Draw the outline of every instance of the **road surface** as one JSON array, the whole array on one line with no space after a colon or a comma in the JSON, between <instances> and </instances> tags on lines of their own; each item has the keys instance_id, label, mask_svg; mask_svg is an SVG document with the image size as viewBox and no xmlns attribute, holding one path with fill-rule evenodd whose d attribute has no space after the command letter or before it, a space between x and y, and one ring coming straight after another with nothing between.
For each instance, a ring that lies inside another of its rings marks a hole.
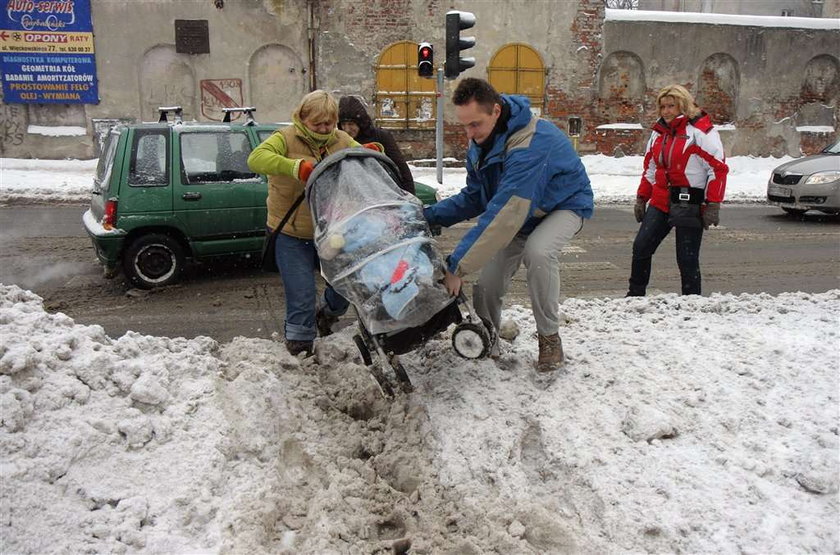
<instances>
[{"instance_id":1,"label":"road surface","mask_svg":"<svg viewBox=\"0 0 840 555\"><path fill-rule=\"evenodd\" d=\"M116 338L129 330L151 335L195 337L203 334L225 342L236 336L267 337L281 329L284 307L283 289L276 274L264 274L239 259L189 267L181 284L152 292L130 291L121 277L105 280L80 222L85 205L35 206L0 206L0 283L14 283L42 295L48 311L62 311L80 323L102 325L109 335ZM759 205L724 205L721 214L722 226L705 233L701 255L704 295L716 292L776 294L787 291L821 292L840 287L840 218L810 213L801 219L788 217L777 208ZM596 213L565 252L560 273L563 297L623 296L626 292L632 242L637 228L630 205L597 206ZM672 235L661 246L654 259L650 294L680 291ZM508 302L529 305L524 270L515 276ZM444 231L439 240L445 255L472 224L466 223Z\"/></svg>"}]
</instances>

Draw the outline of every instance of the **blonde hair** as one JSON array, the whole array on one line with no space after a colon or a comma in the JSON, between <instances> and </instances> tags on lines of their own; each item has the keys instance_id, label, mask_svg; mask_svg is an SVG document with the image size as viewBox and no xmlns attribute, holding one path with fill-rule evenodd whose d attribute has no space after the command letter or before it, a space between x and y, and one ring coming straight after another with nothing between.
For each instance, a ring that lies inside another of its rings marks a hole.
<instances>
[{"instance_id":1,"label":"blonde hair","mask_svg":"<svg viewBox=\"0 0 840 555\"><path fill-rule=\"evenodd\" d=\"M681 113L689 118L693 118L701 113L701 111L690 92L684 87L678 84L674 84L662 88L658 93L656 99L657 110L660 110L660 102L663 97L672 97L677 104Z\"/></svg>"},{"instance_id":2,"label":"blonde hair","mask_svg":"<svg viewBox=\"0 0 840 555\"><path fill-rule=\"evenodd\" d=\"M325 120L337 123L339 111L337 102L334 96L328 92L320 89L311 92L305 95L294 112L292 116L302 122L308 119L313 118L317 120Z\"/></svg>"}]
</instances>

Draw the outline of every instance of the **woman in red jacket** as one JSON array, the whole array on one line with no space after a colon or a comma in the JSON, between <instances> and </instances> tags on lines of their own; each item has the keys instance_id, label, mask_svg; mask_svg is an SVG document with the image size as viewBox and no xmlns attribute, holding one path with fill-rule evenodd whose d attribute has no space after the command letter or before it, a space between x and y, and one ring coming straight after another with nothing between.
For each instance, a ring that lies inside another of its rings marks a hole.
<instances>
[{"instance_id":1,"label":"woman in red jacket","mask_svg":"<svg viewBox=\"0 0 840 555\"><path fill-rule=\"evenodd\" d=\"M657 101L660 117L656 123L646 149L643 174L637 193L634 215L641 224L633 245L632 267L627 296L644 296L650 277L653 254L672 228L676 228L676 257L681 276L682 294L701 294L701 276L699 258L703 230L719 223L719 207L723 200L728 170L721 141L708 116L698 108L691 94L681 85L669 85L658 92Z\"/></svg>"}]
</instances>

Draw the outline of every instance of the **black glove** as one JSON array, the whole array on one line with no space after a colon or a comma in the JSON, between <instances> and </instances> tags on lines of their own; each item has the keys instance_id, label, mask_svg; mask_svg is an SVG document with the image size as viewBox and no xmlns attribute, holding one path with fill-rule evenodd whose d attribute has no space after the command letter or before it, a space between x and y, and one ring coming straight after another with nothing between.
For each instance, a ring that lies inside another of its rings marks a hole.
<instances>
[{"instance_id":1,"label":"black glove","mask_svg":"<svg viewBox=\"0 0 840 555\"><path fill-rule=\"evenodd\" d=\"M634 215L637 222L640 223L643 221L646 209L646 201L638 196L636 202L634 206Z\"/></svg>"},{"instance_id":2,"label":"black glove","mask_svg":"<svg viewBox=\"0 0 840 555\"><path fill-rule=\"evenodd\" d=\"M703 225L704 229L709 229L710 225L719 226L719 219L720 203L707 203L704 210L702 215Z\"/></svg>"}]
</instances>

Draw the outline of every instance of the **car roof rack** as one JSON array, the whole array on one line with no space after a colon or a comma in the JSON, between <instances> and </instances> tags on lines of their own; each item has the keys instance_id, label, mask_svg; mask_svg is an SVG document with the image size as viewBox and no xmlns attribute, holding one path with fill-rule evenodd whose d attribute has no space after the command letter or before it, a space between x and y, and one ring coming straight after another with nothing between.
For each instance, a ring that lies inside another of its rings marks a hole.
<instances>
[{"instance_id":1,"label":"car roof rack","mask_svg":"<svg viewBox=\"0 0 840 555\"><path fill-rule=\"evenodd\" d=\"M170 111L174 112L174 123L182 123L182 111L183 111L181 106L171 106L169 107L159 107L158 110L160 115L159 119L159 123L168 122L168 114Z\"/></svg>"},{"instance_id":2,"label":"car roof rack","mask_svg":"<svg viewBox=\"0 0 840 555\"><path fill-rule=\"evenodd\" d=\"M227 123L231 122L231 113L239 112L244 113L246 117L246 121L244 125L256 125L257 123L254 118L252 113L256 111L256 107L234 107L230 108L221 108L225 115L222 121Z\"/></svg>"}]
</instances>

